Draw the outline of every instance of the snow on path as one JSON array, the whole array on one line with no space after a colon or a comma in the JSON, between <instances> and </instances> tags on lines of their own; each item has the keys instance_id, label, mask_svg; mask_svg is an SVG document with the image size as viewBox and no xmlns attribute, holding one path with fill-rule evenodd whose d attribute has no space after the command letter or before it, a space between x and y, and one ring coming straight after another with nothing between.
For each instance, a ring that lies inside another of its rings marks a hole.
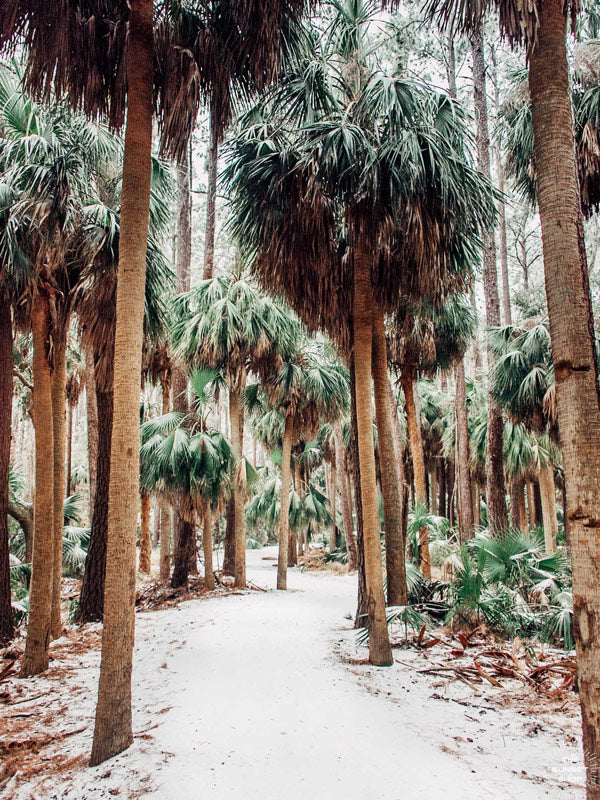
<instances>
[{"instance_id":1,"label":"snow on path","mask_svg":"<svg viewBox=\"0 0 600 800\"><path fill-rule=\"evenodd\" d=\"M356 577L289 570L289 592L258 592L187 602L168 610L138 614L134 674L134 727L138 735L131 749L96 769L83 769L65 778L55 791L20 795L38 800L89 800L109 797L190 800L201 798L259 800L380 800L462 800L467 797L527 800L543 797L584 798L579 788L557 789L519 778L503 760L515 758L520 742L507 749L500 730L490 752L480 747L471 760L442 751L445 724L461 725L465 708L431 700L431 687L411 684L394 703L382 689L406 678L406 668L398 664L386 671L368 667L359 678L340 658L339 651L353 648L354 636L347 616L355 607ZM276 575L273 548L248 552L248 577L258 585L272 590ZM90 689L81 714L92 714L98 663L95 657L86 681ZM369 687L369 671L377 674ZM364 657L366 650L354 651L355 656ZM557 758L556 747L547 758Z\"/></svg>"}]
</instances>

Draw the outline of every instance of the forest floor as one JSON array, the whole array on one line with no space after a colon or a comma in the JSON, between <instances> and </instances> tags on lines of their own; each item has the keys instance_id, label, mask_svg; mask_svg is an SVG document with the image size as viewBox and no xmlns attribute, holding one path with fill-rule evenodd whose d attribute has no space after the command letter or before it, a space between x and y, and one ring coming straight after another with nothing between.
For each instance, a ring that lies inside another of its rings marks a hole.
<instances>
[{"instance_id":1,"label":"forest floor","mask_svg":"<svg viewBox=\"0 0 600 800\"><path fill-rule=\"evenodd\" d=\"M2 798L13 800L73 800L150 798L157 800L242 797L246 800L335 800L375 800L462 799L469 797L526 800L541 798L583 799L583 768L576 697L540 695L528 685L454 680L449 673L431 673L441 662L440 645L425 649L395 647L393 667L381 670L364 663L367 650L358 646L350 618L355 606L356 576L294 569L289 572L289 592L258 591L218 593L161 610L137 613L134 667L134 743L130 749L95 769L85 767L91 743L99 661L100 626L68 627L65 636L52 645L52 665L46 675L26 680L15 678L9 662L0 661L0 673L9 670L0 684L0 752L4 765ZM248 551L248 578L269 591L275 586L275 548Z\"/></svg>"}]
</instances>

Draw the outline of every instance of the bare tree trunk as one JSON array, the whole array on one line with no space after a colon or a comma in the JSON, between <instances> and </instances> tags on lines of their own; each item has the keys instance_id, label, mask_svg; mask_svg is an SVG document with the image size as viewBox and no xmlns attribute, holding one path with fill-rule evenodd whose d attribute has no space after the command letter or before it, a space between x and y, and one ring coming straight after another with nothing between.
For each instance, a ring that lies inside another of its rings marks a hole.
<instances>
[{"instance_id":1,"label":"bare tree trunk","mask_svg":"<svg viewBox=\"0 0 600 800\"><path fill-rule=\"evenodd\" d=\"M150 513L151 509L150 494L146 492L141 492L141 515L140 538L139 567L140 572L150 575L151 571L151 550L150 527Z\"/></svg>"},{"instance_id":2,"label":"bare tree trunk","mask_svg":"<svg viewBox=\"0 0 600 800\"><path fill-rule=\"evenodd\" d=\"M235 547L234 583L237 588L246 588L246 551L243 488L237 475L233 482L233 489L232 494L233 498L235 531L234 535ZM243 456L243 448L241 420L243 409L241 401L243 386L239 388L231 389L229 394L230 404L231 437L232 449L236 464L236 471L241 468L241 460Z\"/></svg>"},{"instance_id":3,"label":"bare tree trunk","mask_svg":"<svg viewBox=\"0 0 600 800\"><path fill-rule=\"evenodd\" d=\"M455 382L456 442L456 460L458 475L458 501L459 535L461 543L465 542L474 536L474 526L470 471L469 464L469 437L466 398L466 387L464 363L462 357L454 366Z\"/></svg>"},{"instance_id":4,"label":"bare tree trunk","mask_svg":"<svg viewBox=\"0 0 600 800\"><path fill-rule=\"evenodd\" d=\"M520 506L519 495L523 493L523 489L521 481L519 478L513 478L510 485L510 522L512 530L519 530L520 526Z\"/></svg>"},{"instance_id":5,"label":"bare tree trunk","mask_svg":"<svg viewBox=\"0 0 600 800\"><path fill-rule=\"evenodd\" d=\"M364 550L364 537L359 454L358 449L358 434L356 404L354 354L351 354L350 363L351 426L350 451L352 470L352 481L354 485L354 493L356 513L357 571L358 584L357 601L357 609L355 618L354 627L359 628L365 626L368 616Z\"/></svg>"},{"instance_id":6,"label":"bare tree trunk","mask_svg":"<svg viewBox=\"0 0 600 800\"><path fill-rule=\"evenodd\" d=\"M164 496L159 497L159 504L161 520L160 561L160 579L166 582L169 578L171 566L172 514L169 502Z\"/></svg>"},{"instance_id":7,"label":"bare tree trunk","mask_svg":"<svg viewBox=\"0 0 600 800\"><path fill-rule=\"evenodd\" d=\"M473 518L475 526L481 526L481 505L479 485L475 480L472 483L473 511Z\"/></svg>"},{"instance_id":8,"label":"bare tree trunk","mask_svg":"<svg viewBox=\"0 0 600 800\"><path fill-rule=\"evenodd\" d=\"M375 310L373 317L373 332L372 365L379 450L379 459L384 511L384 524L386 555L387 605L406 605L407 599L405 549L402 531L402 503L400 491L400 478L393 431L392 412L390 403L391 389L388 372L387 346L385 332L383 314Z\"/></svg>"},{"instance_id":9,"label":"bare tree trunk","mask_svg":"<svg viewBox=\"0 0 600 800\"><path fill-rule=\"evenodd\" d=\"M535 505L533 481L529 477L526 480L527 508L528 517L529 525L529 529L534 528L536 524L535 513Z\"/></svg>"},{"instance_id":10,"label":"bare tree trunk","mask_svg":"<svg viewBox=\"0 0 600 800\"><path fill-rule=\"evenodd\" d=\"M224 551L223 572L229 575L233 576L235 567L235 508L232 496L227 503Z\"/></svg>"},{"instance_id":11,"label":"bare tree trunk","mask_svg":"<svg viewBox=\"0 0 600 800\"><path fill-rule=\"evenodd\" d=\"M128 81L127 114L123 167L119 251L119 272L117 286L114 373L114 407L109 498L109 520L101 665L91 764L97 765L128 747L133 741L131 709L131 676L134 627L136 548L135 534L139 485L139 406L151 168L152 140L154 49L153 42L153 0L130 0L127 57L127 74L136 78Z\"/></svg>"},{"instance_id":12,"label":"bare tree trunk","mask_svg":"<svg viewBox=\"0 0 600 800\"><path fill-rule=\"evenodd\" d=\"M289 521L290 481L290 467L294 420L292 415L288 413L286 417L282 448L281 479L280 513L278 533L279 542L278 553L277 580L277 590L287 590L287 580Z\"/></svg>"},{"instance_id":13,"label":"bare tree trunk","mask_svg":"<svg viewBox=\"0 0 600 800\"><path fill-rule=\"evenodd\" d=\"M13 388L13 354L11 308L4 295L0 290L0 645L9 642L14 635L11 600L10 567L8 517L9 511L9 476L11 445L11 427Z\"/></svg>"},{"instance_id":14,"label":"bare tree trunk","mask_svg":"<svg viewBox=\"0 0 600 800\"><path fill-rule=\"evenodd\" d=\"M60 330L55 332L54 343L54 368L52 376L52 419L54 442L53 452L54 462L54 493L53 574L51 624L51 638L59 638L62 629L61 612L62 562L64 517L63 506L65 494L66 418L66 342L68 321L65 320Z\"/></svg>"},{"instance_id":15,"label":"bare tree trunk","mask_svg":"<svg viewBox=\"0 0 600 800\"><path fill-rule=\"evenodd\" d=\"M380 536L375 458L373 440L371 394L372 358L372 317L374 301L371 285L370 260L358 247L354 249L353 348L355 371L355 385L356 417L358 432L358 445L364 537L364 554L369 640L369 660L373 665L388 666L393 663L386 618Z\"/></svg>"},{"instance_id":16,"label":"bare tree trunk","mask_svg":"<svg viewBox=\"0 0 600 800\"><path fill-rule=\"evenodd\" d=\"M51 619L54 557L54 440L52 418L52 382L47 350L50 336L49 304L47 295L40 292L33 300L32 319L33 354L32 368L33 376L33 417L35 429L35 479L33 560L30 587L30 611L25 650L21 666L21 677L27 677L46 671L49 662L48 649L51 636Z\"/></svg>"},{"instance_id":17,"label":"bare tree trunk","mask_svg":"<svg viewBox=\"0 0 600 800\"><path fill-rule=\"evenodd\" d=\"M426 474L420 420L420 414L416 389L416 376L414 368L407 365L401 371L401 382L405 397L405 411L406 415L411 458L412 459L416 501L417 506L426 507L427 503ZM421 569L426 580L431 580L431 571L428 532L427 526L422 526L419 531L419 557Z\"/></svg>"},{"instance_id":18,"label":"bare tree trunk","mask_svg":"<svg viewBox=\"0 0 600 800\"><path fill-rule=\"evenodd\" d=\"M488 393L488 424L486 444L486 475L487 479L486 498L488 513L488 523L492 533L496 534L508 529L508 518L504 480L503 453L503 425L502 414L489 390ZM477 148L479 169L491 180L490 148L486 91L486 71L482 25L480 22L472 34L471 44L472 48L475 119L477 123ZM500 325L500 307L497 276L496 249L493 232L484 236L483 271L483 279L486 310L486 324L491 327ZM487 350L488 372L493 368L494 356L489 346Z\"/></svg>"}]
</instances>

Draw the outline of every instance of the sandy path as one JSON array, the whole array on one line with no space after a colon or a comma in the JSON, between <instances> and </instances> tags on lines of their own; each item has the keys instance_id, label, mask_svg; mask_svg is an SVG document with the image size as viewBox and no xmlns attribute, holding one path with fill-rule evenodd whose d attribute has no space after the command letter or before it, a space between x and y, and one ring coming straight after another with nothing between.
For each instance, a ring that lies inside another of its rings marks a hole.
<instances>
[{"instance_id":1,"label":"sandy path","mask_svg":"<svg viewBox=\"0 0 600 800\"><path fill-rule=\"evenodd\" d=\"M309 574L291 570L288 593L254 591L240 595L184 603L177 608L138 615L134 674L135 742L131 749L97 769L84 769L45 784L43 792L21 789L18 798L85 800L110 797L194 800L201 798L259 800L419 800L463 800L468 797L526 800L543 797L583 798L580 789L560 790L521 778L510 769L522 736L517 730L510 748L501 729L486 730L489 747L472 752L472 759L443 749L443 741L456 745L447 730L462 730L465 709L452 703L440 704L430 698L432 688L410 681L410 671L398 664L387 671L350 667L342 662L336 649L352 650L354 638L346 615L354 610L356 578L325 573ZM273 589L275 581L274 561L263 560L275 550L248 551L248 577L262 587ZM89 687L80 696L81 717L91 720L85 740L90 740L98 661L96 652L78 676ZM539 741L542 765L558 757Z\"/></svg>"}]
</instances>

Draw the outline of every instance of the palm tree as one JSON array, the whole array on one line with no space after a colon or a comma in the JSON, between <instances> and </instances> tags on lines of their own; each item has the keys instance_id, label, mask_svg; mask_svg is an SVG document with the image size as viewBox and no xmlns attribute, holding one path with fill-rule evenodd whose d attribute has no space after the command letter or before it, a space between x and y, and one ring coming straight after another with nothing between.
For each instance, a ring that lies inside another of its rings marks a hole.
<instances>
[{"instance_id":1,"label":"palm tree","mask_svg":"<svg viewBox=\"0 0 600 800\"><path fill-rule=\"evenodd\" d=\"M141 470L141 486L144 493L153 491L174 501L181 510L184 518L193 528L198 517L204 518L203 542L205 577L205 588L215 588L212 561L211 505L214 509L221 503L231 484L233 461L232 446L219 432L206 430L201 414L205 387L210 376L195 372L191 381L195 410L186 416L180 412L171 412L147 421L142 425ZM190 560L184 556L175 565L172 584L176 586L186 585Z\"/></svg>"},{"instance_id":2,"label":"palm tree","mask_svg":"<svg viewBox=\"0 0 600 800\"><path fill-rule=\"evenodd\" d=\"M81 216L97 167L111 154L111 141L104 131L79 116L66 113L61 109L45 110L34 105L18 86L16 74L3 68L0 89L4 119L0 167L4 180L13 190L12 202L5 210L10 217L7 226L22 226L27 235L22 244L33 267L32 279L20 299L21 303L30 302L34 348L33 395L36 418L36 472L35 529L28 640L22 667L24 674L34 674L47 668L49 639L61 633L60 588L62 572L62 504L65 492L66 402L66 362L67 334L72 306L72 293L79 280L87 255L85 238L81 236Z\"/></svg>"},{"instance_id":3,"label":"palm tree","mask_svg":"<svg viewBox=\"0 0 600 800\"><path fill-rule=\"evenodd\" d=\"M279 537L277 589L285 590L287 585L290 487L292 447L303 437L317 435L320 421L334 421L342 416L348 406L348 376L346 371L339 363L326 358L325 349L316 342L301 341L296 344L296 352L285 360L278 372L264 385L270 404L282 412L285 419L282 440L281 471L281 509L279 523ZM253 405L259 386L253 385L248 393L248 404Z\"/></svg>"},{"instance_id":4,"label":"palm tree","mask_svg":"<svg viewBox=\"0 0 600 800\"><path fill-rule=\"evenodd\" d=\"M588 798L600 797L600 778L596 767L600 753L600 693L597 666L600 656L600 638L590 635L590 623L600 602L600 544L595 532L600 524L598 517L600 476L600 409L596 346L589 290L589 278L582 236L581 207L573 129L566 42L568 13L573 17L581 10L578 2L559 3L554 0L537 0L526 6L514 0L494 2L458 2L454 0L430 0L428 7L455 30L472 30L481 24L482 15L492 6L498 7L501 31L513 45L524 44L529 58L528 82L531 102L536 175L536 193L541 222L546 293L556 379L556 398L566 485L567 515L573 558L573 598L585 758L588 777Z\"/></svg>"},{"instance_id":5,"label":"palm tree","mask_svg":"<svg viewBox=\"0 0 600 800\"><path fill-rule=\"evenodd\" d=\"M555 381L549 329L545 323L531 321L520 326L508 326L492 329L489 335L491 346L498 358L492 376L491 389L497 403L505 408L515 421L523 424L527 430L539 435L548 433L556 443L558 439L555 400ZM557 522L554 473L550 458L541 458L538 477L540 483L546 550L549 554L556 549Z\"/></svg>"},{"instance_id":6,"label":"palm tree","mask_svg":"<svg viewBox=\"0 0 600 800\"><path fill-rule=\"evenodd\" d=\"M260 292L245 279L217 277L203 282L189 293L178 296L173 336L176 354L189 366L216 368L223 376L229 391L232 448L238 466L232 492L234 508L235 532L235 586L246 587L245 560L245 528L243 508L243 443L242 439L243 411L242 397L249 372L253 371L265 377L276 370L281 360L291 350L298 326L283 306Z\"/></svg>"},{"instance_id":7,"label":"palm tree","mask_svg":"<svg viewBox=\"0 0 600 800\"><path fill-rule=\"evenodd\" d=\"M254 257L253 269L266 286L285 296L311 329L324 328L354 359L367 592L370 596L370 650L373 663L387 664L391 659L385 622L375 465L371 425L371 399L373 324L380 326L383 313L394 310L399 297L431 293L437 303L452 284L460 286L469 257L474 258L478 247L474 235L493 219L489 185L464 159L464 128L454 104L427 89L372 70L357 51L361 69L341 69L332 109L298 131L290 128L285 117L277 127L278 109L268 105L268 122L256 122L234 142L226 175L232 191L236 233ZM333 25L343 26L339 15Z\"/></svg>"},{"instance_id":8,"label":"palm tree","mask_svg":"<svg viewBox=\"0 0 600 800\"><path fill-rule=\"evenodd\" d=\"M90 539L76 618L80 622L103 620L108 531L108 513L111 465L111 440L114 412L114 349L116 322L116 298L120 243L121 196L120 174L108 181L104 175L99 178L104 200L96 198L85 206L83 226L93 245L93 257L85 270L74 298L83 345L93 359L94 389L98 419L98 443L96 467L96 489L94 493ZM173 192L170 173L160 161L153 160L151 185L150 228L146 258L144 342L159 345L165 338L169 323L168 310L174 282L172 273L164 257L161 245L170 219L169 198Z\"/></svg>"}]
</instances>

